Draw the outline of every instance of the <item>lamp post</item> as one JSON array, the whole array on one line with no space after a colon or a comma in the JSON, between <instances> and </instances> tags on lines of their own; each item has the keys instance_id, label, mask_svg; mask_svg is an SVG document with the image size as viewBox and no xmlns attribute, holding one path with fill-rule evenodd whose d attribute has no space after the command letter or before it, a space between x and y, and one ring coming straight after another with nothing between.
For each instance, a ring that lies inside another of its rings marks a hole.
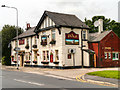
<instances>
[{"instance_id":1,"label":"lamp post","mask_svg":"<svg viewBox=\"0 0 120 90\"><path fill-rule=\"evenodd\" d=\"M19 69L18 62L18 9L16 7L12 7L3 5L0 7L12 8L16 10L16 18L17 30L16 37L17 35L17 47L16 51L17 55L17 71Z\"/></svg>"}]
</instances>

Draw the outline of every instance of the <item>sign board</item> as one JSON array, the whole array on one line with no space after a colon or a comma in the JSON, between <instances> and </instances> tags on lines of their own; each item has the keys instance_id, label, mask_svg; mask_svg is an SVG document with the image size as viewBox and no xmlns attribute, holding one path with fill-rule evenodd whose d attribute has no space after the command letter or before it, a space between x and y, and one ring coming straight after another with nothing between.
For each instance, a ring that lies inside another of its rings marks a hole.
<instances>
[{"instance_id":1,"label":"sign board","mask_svg":"<svg viewBox=\"0 0 120 90\"><path fill-rule=\"evenodd\" d=\"M24 43L24 39L20 40L19 41L19 45L23 45Z\"/></svg>"},{"instance_id":2,"label":"sign board","mask_svg":"<svg viewBox=\"0 0 120 90\"><path fill-rule=\"evenodd\" d=\"M47 36L42 36L41 39L42 45L47 45Z\"/></svg>"},{"instance_id":3,"label":"sign board","mask_svg":"<svg viewBox=\"0 0 120 90\"><path fill-rule=\"evenodd\" d=\"M75 34L72 30L70 33L66 33L65 36L65 44L68 45L79 45L79 34Z\"/></svg>"},{"instance_id":4,"label":"sign board","mask_svg":"<svg viewBox=\"0 0 120 90\"><path fill-rule=\"evenodd\" d=\"M111 47L105 47L105 49L111 49Z\"/></svg>"}]
</instances>

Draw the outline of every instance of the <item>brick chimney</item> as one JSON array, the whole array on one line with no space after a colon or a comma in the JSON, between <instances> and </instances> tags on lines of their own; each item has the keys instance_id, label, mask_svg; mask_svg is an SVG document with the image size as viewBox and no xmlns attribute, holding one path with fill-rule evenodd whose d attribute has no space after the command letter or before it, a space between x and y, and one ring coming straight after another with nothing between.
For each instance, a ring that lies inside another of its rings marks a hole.
<instances>
[{"instance_id":1,"label":"brick chimney","mask_svg":"<svg viewBox=\"0 0 120 90\"><path fill-rule=\"evenodd\" d=\"M30 23L27 23L27 27L26 30L30 29L31 27L30 28Z\"/></svg>"}]
</instances>

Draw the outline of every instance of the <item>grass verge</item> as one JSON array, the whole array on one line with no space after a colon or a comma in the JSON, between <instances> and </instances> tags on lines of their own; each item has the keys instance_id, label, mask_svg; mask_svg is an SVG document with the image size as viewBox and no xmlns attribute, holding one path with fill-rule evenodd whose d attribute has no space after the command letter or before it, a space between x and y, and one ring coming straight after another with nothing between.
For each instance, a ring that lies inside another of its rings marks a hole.
<instances>
[{"instance_id":1,"label":"grass verge","mask_svg":"<svg viewBox=\"0 0 120 90\"><path fill-rule=\"evenodd\" d=\"M106 71L99 71L87 73L87 75L99 76L102 77L107 78L120 79L120 71L108 70L104 70Z\"/></svg>"}]
</instances>

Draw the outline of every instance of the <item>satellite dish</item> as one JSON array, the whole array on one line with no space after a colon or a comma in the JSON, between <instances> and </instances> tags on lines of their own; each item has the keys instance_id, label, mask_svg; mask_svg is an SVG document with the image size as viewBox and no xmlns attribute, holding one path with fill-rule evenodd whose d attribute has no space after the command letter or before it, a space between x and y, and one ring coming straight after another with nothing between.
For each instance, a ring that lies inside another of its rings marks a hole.
<instances>
[{"instance_id":1,"label":"satellite dish","mask_svg":"<svg viewBox=\"0 0 120 90\"><path fill-rule=\"evenodd\" d=\"M99 25L99 21L95 21L94 24L95 27L98 27Z\"/></svg>"}]
</instances>

